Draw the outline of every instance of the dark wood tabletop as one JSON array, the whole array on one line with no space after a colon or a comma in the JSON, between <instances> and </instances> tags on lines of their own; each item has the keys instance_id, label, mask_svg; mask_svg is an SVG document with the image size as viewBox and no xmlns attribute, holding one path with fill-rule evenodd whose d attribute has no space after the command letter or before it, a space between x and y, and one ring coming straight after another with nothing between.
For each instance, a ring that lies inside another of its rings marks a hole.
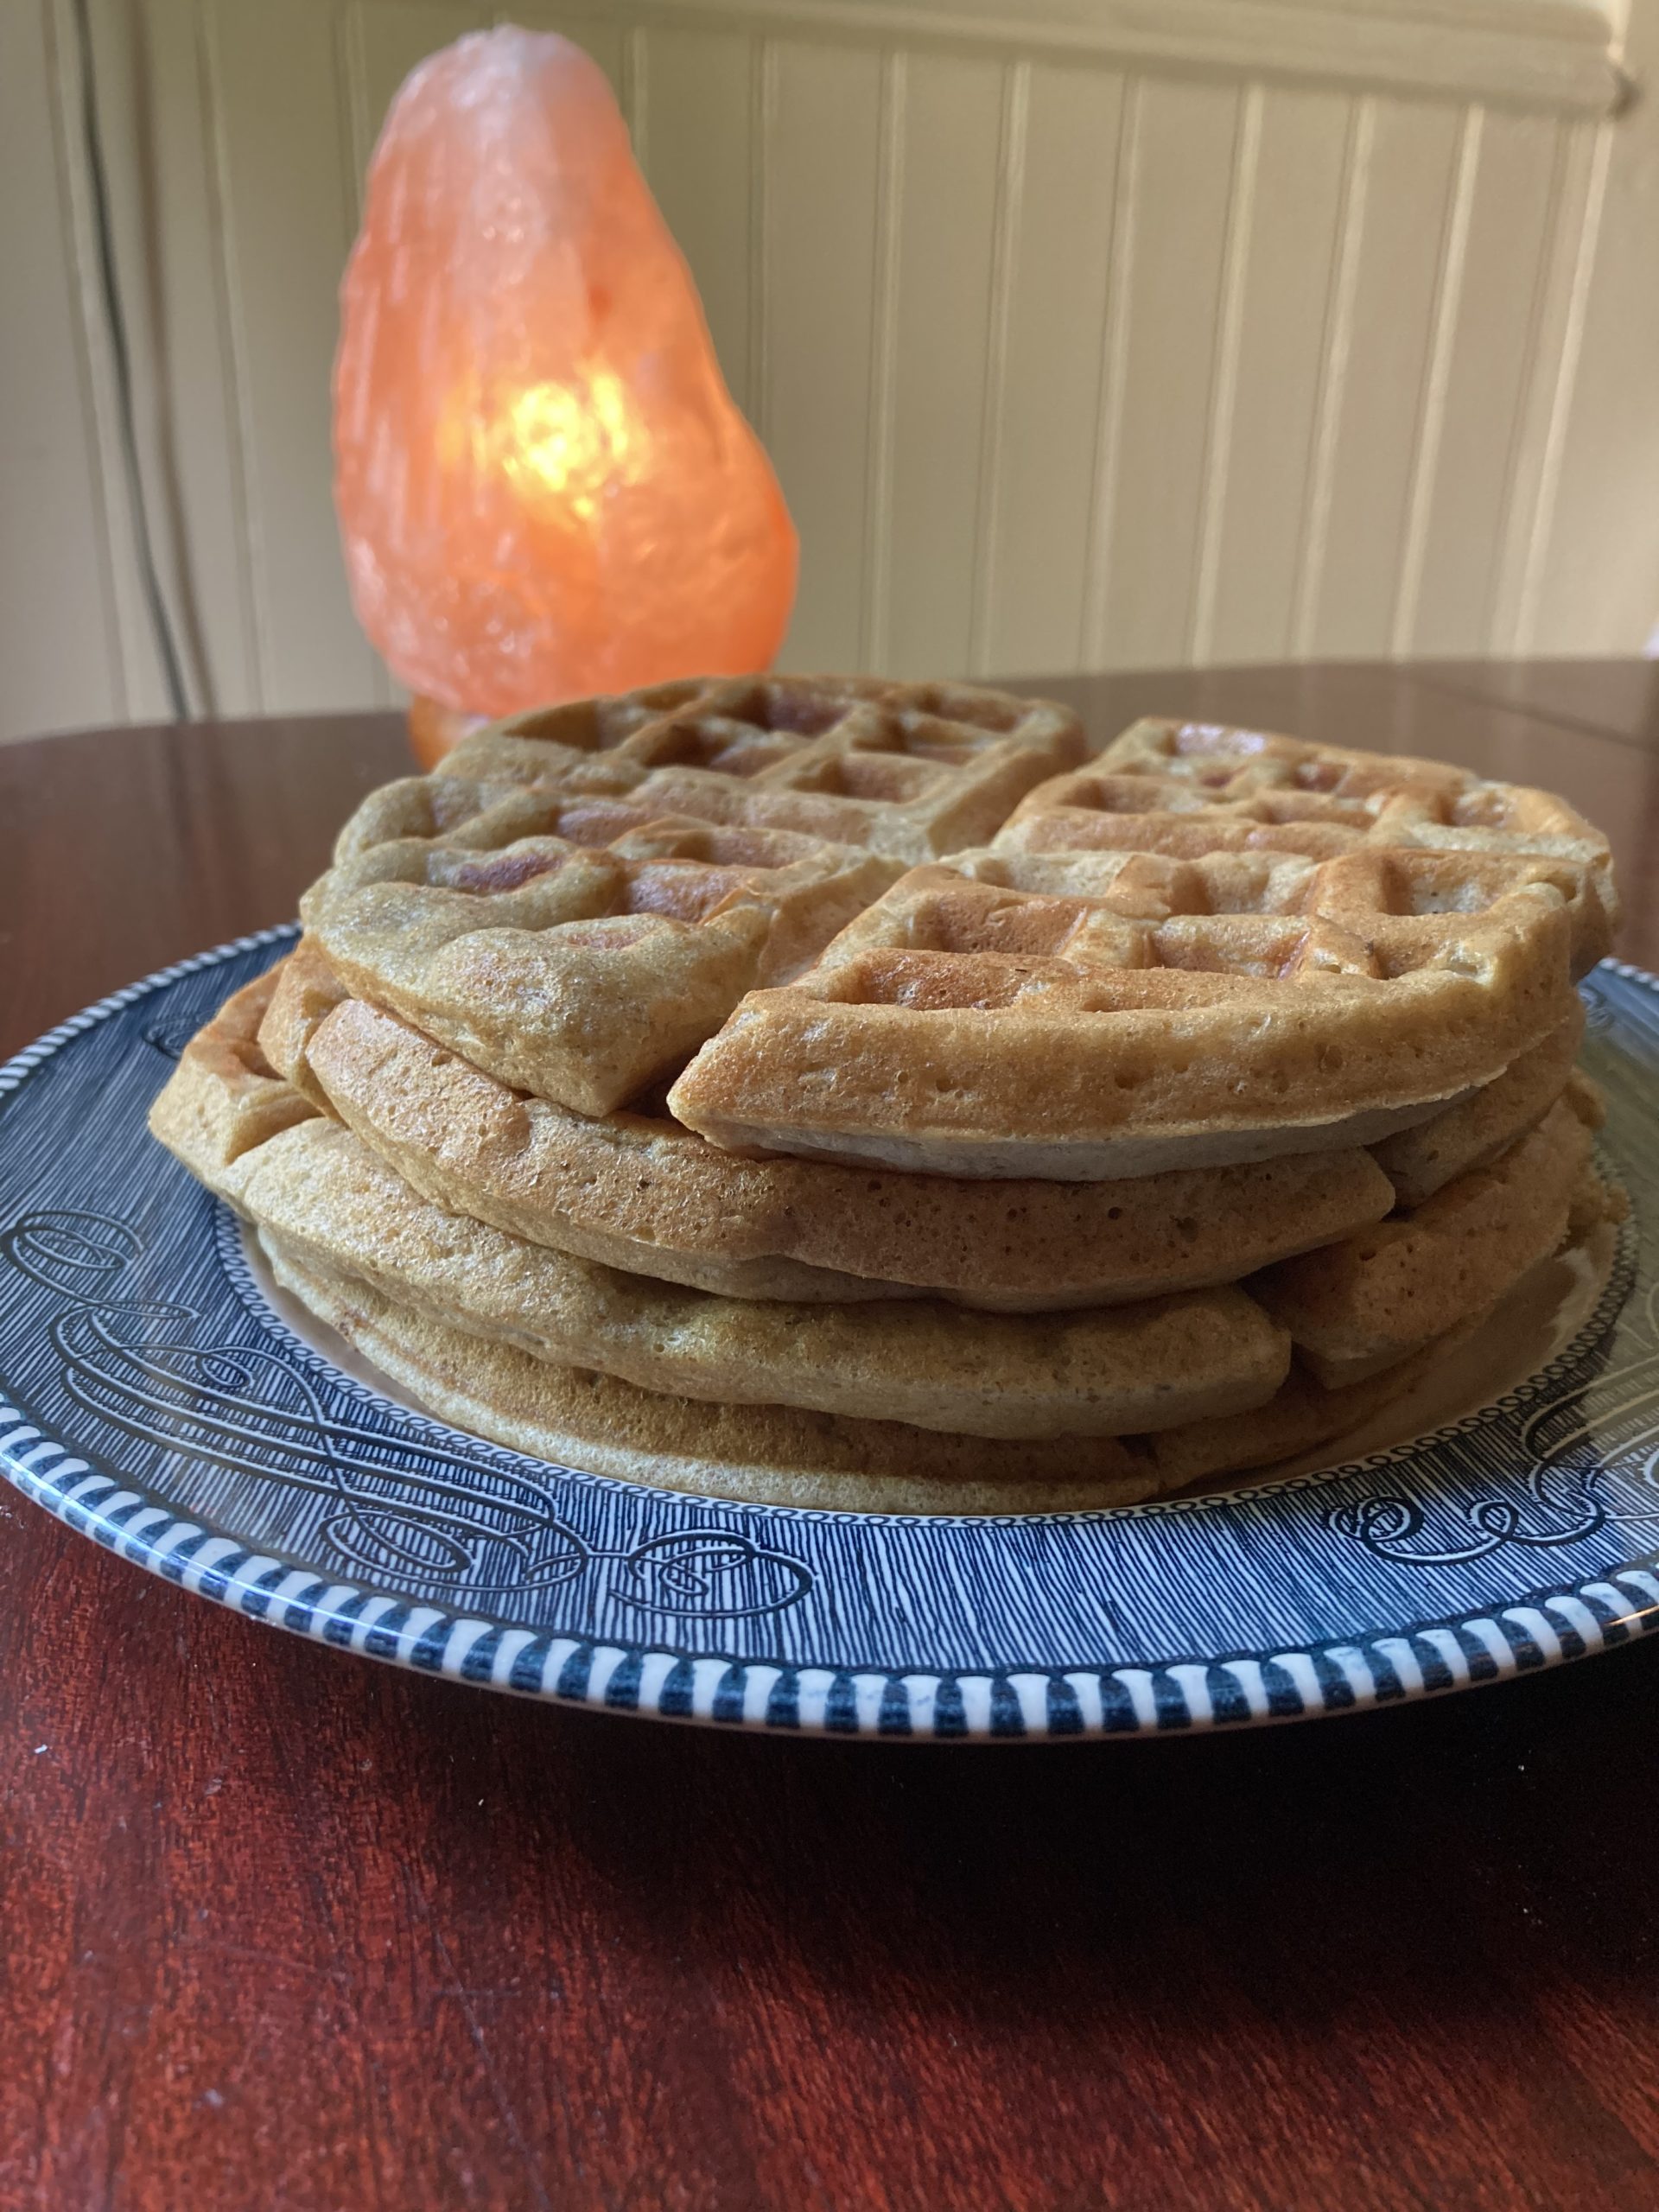
<instances>
[{"instance_id":1,"label":"dark wood tabletop","mask_svg":"<svg viewBox=\"0 0 1659 2212\"><path fill-rule=\"evenodd\" d=\"M444 2207L588 2212L1262 2208L1270 2212L1659 2206L1659 1642L1475 1694L1283 1729L1131 1744L958 1749L788 1740L666 1726L520 1703L346 1657L219 1610L107 1555L8 1491L0 1497L0 2212L425 2212ZM110 731L0 747L0 1057L111 988L208 944L287 917L356 798L407 763L396 718L370 715ZM1142 711L1175 711L1446 759L1565 791L1611 833L1627 898L1626 957L1659 965L1659 671L1638 664L1436 664L1038 681L1106 734Z\"/></svg>"}]
</instances>

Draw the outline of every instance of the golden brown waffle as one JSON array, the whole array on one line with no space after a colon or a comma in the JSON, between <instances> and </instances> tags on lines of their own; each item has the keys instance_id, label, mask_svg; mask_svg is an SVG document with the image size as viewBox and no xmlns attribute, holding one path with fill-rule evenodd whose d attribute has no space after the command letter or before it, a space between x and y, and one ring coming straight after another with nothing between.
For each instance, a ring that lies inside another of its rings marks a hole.
<instances>
[{"instance_id":1,"label":"golden brown waffle","mask_svg":"<svg viewBox=\"0 0 1659 2212\"><path fill-rule=\"evenodd\" d=\"M1230 1287L1056 1316L974 1314L928 1300L887 1306L799 1305L715 1297L635 1276L537 1246L422 1199L346 1128L318 1114L296 1122L257 1147L240 1146L239 1094L225 1071L257 1053L257 1034L272 987L266 977L230 1000L184 1054L152 1111L151 1128L203 1182L303 1261L362 1280L400 1305L487 1340L511 1343L556 1363L597 1368L646 1389L727 1402L764 1403L893 1420L959 1433L1020 1438L1129 1433L1242 1410L1271 1397L1288 1369L1289 1339L1245 1294Z\"/></svg>"},{"instance_id":2,"label":"golden brown waffle","mask_svg":"<svg viewBox=\"0 0 1659 2212\"><path fill-rule=\"evenodd\" d=\"M624 1113L594 1120L512 1091L390 1015L346 996L307 940L283 964L258 1037L269 1064L325 1110L332 1110L423 1196L531 1240L635 1272L732 1296L832 1301L930 1294L992 1310L1031 1311L1130 1300L1234 1280L1300 1252L1316 1250L1427 1199L1453 1179L1492 1162L1567 1095L1586 1126L1599 1126L1599 1094L1570 1064L1582 1029L1582 1010L1473 1098L1370 1150L1307 1154L1221 1169L1178 1170L1117 1184L1000 1183L905 1175L785 1158L749 1160L720 1151L664 1116Z\"/></svg>"},{"instance_id":3,"label":"golden brown waffle","mask_svg":"<svg viewBox=\"0 0 1659 2212\"><path fill-rule=\"evenodd\" d=\"M1567 1018L1543 1041L1515 1060L1496 1080L1429 1121L1380 1141L1370 1154L1389 1178L1402 1205L1420 1205L1454 1177L1485 1165L1539 1122L1567 1089L1573 1089L1581 1116L1599 1127L1599 1108L1592 1086L1572 1069L1586 1024L1583 1006L1576 995Z\"/></svg>"},{"instance_id":4,"label":"golden brown waffle","mask_svg":"<svg viewBox=\"0 0 1659 2212\"><path fill-rule=\"evenodd\" d=\"M396 1304L373 1287L291 1253L264 1233L260 1238L277 1282L418 1402L467 1430L556 1463L709 1497L818 1510L914 1514L1037 1514L1117 1507L1312 1450L1346 1433L1417 1384L1458 1347L1466 1330L1369 1382L1330 1392L1299 1367L1259 1409L1140 1437L1022 1441L946 1434L886 1421L807 1413L772 1406L717 1405L640 1389L608 1376L559 1367L505 1344L483 1341Z\"/></svg>"},{"instance_id":5,"label":"golden brown waffle","mask_svg":"<svg viewBox=\"0 0 1659 2212\"><path fill-rule=\"evenodd\" d=\"M168 1087L168 1144L186 1162L213 1160L224 1169L285 1130L312 1117L317 1107L270 1063L258 1039L258 1027L289 963L283 963L234 994L189 1044L190 1079Z\"/></svg>"},{"instance_id":6,"label":"golden brown waffle","mask_svg":"<svg viewBox=\"0 0 1659 2212\"><path fill-rule=\"evenodd\" d=\"M742 993L766 976L788 976L893 879L896 864L854 848L827 846L780 831L719 829L687 821L656 824L618 847L575 844L558 836L517 836L499 848L410 837L374 846L337 865L304 896L302 916L331 965L357 992L393 1007L508 1082L592 1113L603 1113L679 1062L717 1027Z\"/></svg>"},{"instance_id":7,"label":"golden brown waffle","mask_svg":"<svg viewBox=\"0 0 1659 2212\"><path fill-rule=\"evenodd\" d=\"M1085 770L1077 725L1065 712L965 688L783 679L672 685L499 724L362 806L305 908L310 935L283 972L238 995L185 1053L151 1123L194 1171L253 1222L283 1279L437 1410L530 1450L715 1493L886 1510L1046 1510L1147 1495L1316 1446L1405 1386L1573 1227L1607 1215L1589 1157L1590 1096L1569 1067L1583 1016L1570 979L1605 948L1617 905L1604 841L1560 801L1437 766L1202 727L1138 724Z\"/></svg>"},{"instance_id":8,"label":"golden brown waffle","mask_svg":"<svg viewBox=\"0 0 1659 2212\"><path fill-rule=\"evenodd\" d=\"M790 986L753 993L692 1062L668 1096L676 1117L717 1143L959 1176L1108 1179L1368 1142L1419 1121L1501 1072L1569 1017L1572 865L1551 857L1363 847L1321 861L1295 853L981 852L912 871L842 931Z\"/></svg>"},{"instance_id":9,"label":"golden brown waffle","mask_svg":"<svg viewBox=\"0 0 1659 2212\"><path fill-rule=\"evenodd\" d=\"M1072 848L1160 852L1179 858L1227 851L1297 854L1323 861L1359 849L1429 849L1485 856L1557 861L1574 920L1574 975L1583 974L1610 950L1618 911L1608 842L1583 817L1553 793L1484 779L1442 763L1346 749L1218 726L1145 719L1110 744L1090 767L1040 786L1023 801L996 842L1005 850L1052 852Z\"/></svg>"},{"instance_id":10,"label":"golden brown waffle","mask_svg":"<svg viewBox=\"0 0 1659 2212\"><path fill-rule=\"evenodd\" d=\"M1575 1196L1591 1163L1591 1132L1571 1093L1497 1160L1450 1180L1421 1205L1249 1279L1249 1289L1290 1332L1301 1355L1321 1382L1332 1388L1363 1379L1440 1337L1469 1313L1486 1311L1528 1269L1557 1249L1567 1236Z\"/></svg>"},{"instance_id":11,"label":"golden brown waffle","mask_svg":"<svg viewBox=\"0 0 1659 2212\"><path fill-rule=\"evenodd\" d=\"M310 1096L331 1109L423 1196L531 1241L638 1273L736 1297L841 1301L935 1293L980 1308L1027 1311L1121 1302L1219 1283L1382 1218L1395 1201L1389 1180L1363 1151L1347 1151L1219 1169L1180 1170L1121 1185L996 1184L888 1173L786 1158L750 1161L721 1151L663 1116L621 1113L595 1120L515 1092L385 1012L345 996L307 940L284 964L259 1035L269 1061Z\"/></svg>"},{"instance_id":12,"label":"golden brown waffle","mask_svg":"<svg viewBox=\"0 0 1659 2212\"><path fill-rule=\"evenodd\" d=\"M784 680L689 687L562 709L479 734L430 778L404 779L370 796L341 835L334 866L305 897L307 927L356 994L394 1008L506 1082L590 1114L604 1113L684 1060L750 988L790 976L900 873L900 857L989 832L1029 786L1081 754L1075 717L995 693L857 682Z\"/></svg>"},{"instance_id":13,"label":"golden brown waffle","mask_svg":"<svg viewBox=\"0 0 1659 2212\"><path fill-rule=\"evenodd\" d=\"M650 805L720 823L787 829L914 861L988 837L1025 791L1084 757L1082 727L1069 709L973 686L861 678L784 677L690 683L543 710L494 725L454 749L439 773L486 786L504 783L625 793L649 782Z\"/></svg>"},{"instance_id":14,"label":"golden brown waffle","mask_svg":"<svg viewBox=\"0 0 1659 2212\"><path fill-rule=\"evenodd\" d=\"M425 1201L353 1135L289 1091L292 1117L272 1111L284 1086L261 1058L256 1034L274 988L268 976L233 996L188 1047L152 1111L151 1128L200 1178L303 1265L361 1281L397 1306L490 1343L512 1344L555 1365L594 1367L645 1389L696 1399L895 1421L951 1434L1031 1440L1154 1433L1260 1408L1285 1382L1293 1337L1324 1383L1363 1381L1491 1306L1561 1238L1588 1164L1588 1129L1566 1104L1494 1166L1457 1179L1421 1208L1252 1279L1251 1293L1228 1287L1058 1316L969 1313L926 1300L896 1307L741 1300L689 1292L552 1251ZM262 1135L250 1142L249 1081L260 1085Z\"/></svg>"}]
</instances>

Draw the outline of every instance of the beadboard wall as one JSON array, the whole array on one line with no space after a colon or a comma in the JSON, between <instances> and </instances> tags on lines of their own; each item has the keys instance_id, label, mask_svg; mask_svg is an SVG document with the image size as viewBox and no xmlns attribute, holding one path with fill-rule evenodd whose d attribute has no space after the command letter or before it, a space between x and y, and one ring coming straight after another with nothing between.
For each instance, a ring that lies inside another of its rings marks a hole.
<instances>
[{"instance_id":1,"label":"beadboard wall","mask_svg":"<svg viewBox=\"0 0 1659 2212\"><path fill-rule=\"evenodd\" d=\"M1659 119L1618 75L1659 65L1659 0L1637 0L1627 27L1572 0L1441 0L1412 8L1166 0L1149 11L1102 0L962 0L948 13L921 0L601 0L553 7L521 0L515 18L576 37L611 74L652 184L696 274L728 380L772 452L804 540L801 597L785 658L794 664L977 675L1301 657L1639 651L1659 618ZM458 0L93 0L93 43L149 505L195 704L226 714L375 704L395 696L349 610L329 506L328 390L337 284L376 128L397 84L420 56L496 13ZM110 345L96 289L73 18L67 0L8 0L0 26L0 737L166 710L144 612L119 453Z\"/></svg>"}]
</instances>

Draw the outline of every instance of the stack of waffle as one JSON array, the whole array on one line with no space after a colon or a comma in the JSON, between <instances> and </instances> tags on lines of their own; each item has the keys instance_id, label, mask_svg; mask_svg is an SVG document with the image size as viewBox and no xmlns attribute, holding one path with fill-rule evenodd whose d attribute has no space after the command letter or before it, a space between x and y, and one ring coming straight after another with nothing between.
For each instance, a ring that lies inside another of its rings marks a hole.
<instances>
[{"instance_id":1,"label":"stack of waffle","mask_svg":"<svg viewBox=\"0 0 1659 2212\"><path fill-rule=\"evenodd\" d=\"M1141 722L1093 759L1064 709L966 687L784 679L671 686L521 717L471 737L431 776L396 782L365 800L302 907L306 934L285 963L232 999L191 1046L154 1111L156 1134L252 1224L277 1281L412 1395L463 1426L553 1460L731 1497L903 1510L1048 1510L1133 1500L1313 1448L1417 1382L1532 1267L1610 1211L1591 1160L1595 1095L1573 1068L1583 1021L1574 982L1608 948L1617 910L1605 840L1559 799L1434 765L1210 727Z\"/></svg>"}]
</instances>

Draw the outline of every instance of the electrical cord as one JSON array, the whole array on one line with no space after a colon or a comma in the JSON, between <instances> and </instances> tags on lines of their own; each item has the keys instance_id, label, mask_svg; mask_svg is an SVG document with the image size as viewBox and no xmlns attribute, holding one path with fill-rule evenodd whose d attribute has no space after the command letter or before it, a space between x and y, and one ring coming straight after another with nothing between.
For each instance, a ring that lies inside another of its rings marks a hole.
<instances>
[{"instance_id":1,"label":"electrical cord","mask_svg":"<svg viewBox=\"0 0 1659 2212\"><path fill-rule=\"evenodd\" d=\"M147 500L137 448L130 354L115 263L107 178L97 104L92 43L87 0L73 0L79 53L83 142L91 191L99 284L113 368L118 435L132 513L141 585L162 677L174 718L181 721L192 718L182 668L155 558Z\"/></svg>"}]
</instances>

